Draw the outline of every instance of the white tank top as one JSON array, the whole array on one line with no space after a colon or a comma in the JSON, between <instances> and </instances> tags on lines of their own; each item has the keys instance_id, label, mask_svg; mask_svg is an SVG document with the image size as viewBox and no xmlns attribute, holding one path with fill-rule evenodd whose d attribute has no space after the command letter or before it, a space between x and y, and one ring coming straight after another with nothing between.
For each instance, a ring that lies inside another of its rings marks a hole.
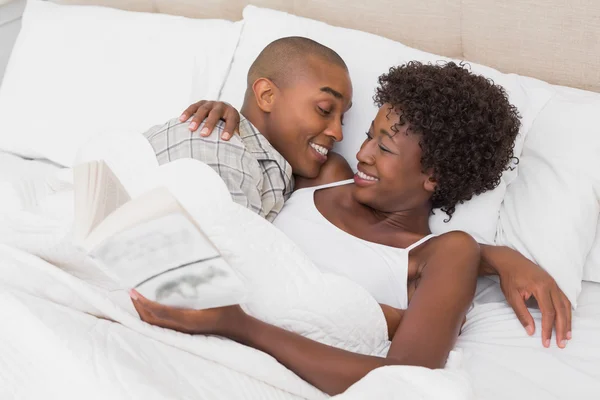
<instances>
[{"instance_id":1,"label":"white tank top","mask_svg":"<svg viewBox=\"0 0 600 400\"><path fill-rule=\"evenodd\" d=\"M408 305L407 284L409 252L435 235L428 235L405 249L392 247L360 239L340 229L327 220L317 209L314 200L314 194L316 190L353 183L353 179L325 185L297 190L285 204L274 224L299 246L302 251L324 272L344 276L363 286L380 303L401 309L406 309Z\"/></svg>"}]
</instances>

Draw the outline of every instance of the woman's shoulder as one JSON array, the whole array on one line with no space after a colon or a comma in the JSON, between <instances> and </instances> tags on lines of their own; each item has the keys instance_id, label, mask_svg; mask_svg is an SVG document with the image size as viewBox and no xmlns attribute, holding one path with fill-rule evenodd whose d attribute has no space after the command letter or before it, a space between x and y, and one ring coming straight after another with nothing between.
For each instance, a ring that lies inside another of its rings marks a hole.
<instances>
[{"instance_id":1,"label":"woman's shoulder","mask_svg":"<svg viewBox=\"0 0 600 400\"><path fill-rule=\"evenodd\" d=\"M475 239L469 234L463 231L454 230L456 231L450 231L436 236L435 238L438 246L443 247L456 247L462 249L479 249L479 245Z\"/></svg>"},{"instance_id":2,"label":"woman's shoulder","mask_svg":"<svg viewBox=\"0 0 600 400\"><path fill-rule=\"evenodd\" d=\"M428 245L429 249L424 256L428 258L428 262L441 262L445 264L463 263L468 262L468 263L475 262L479 265L480 253L480 246L474 238L466 232L460 231L452 231L438 235L430 240Z\"/></svg>"},{"instance_id":3,"label":"woman's shoulder","mask_svg":"<svg viewBox=\"0 0 600 400\"><path fill-rule=\"evenodd\" d=\"M316 178L310 179L300 177L296 177L295 188L298 189L324 185L331 183L349 179L353 177L354 173L349 164L344 157L337 153L329 151L328 158L321 168L319 175Z\"/></svg>"}]
</instances>

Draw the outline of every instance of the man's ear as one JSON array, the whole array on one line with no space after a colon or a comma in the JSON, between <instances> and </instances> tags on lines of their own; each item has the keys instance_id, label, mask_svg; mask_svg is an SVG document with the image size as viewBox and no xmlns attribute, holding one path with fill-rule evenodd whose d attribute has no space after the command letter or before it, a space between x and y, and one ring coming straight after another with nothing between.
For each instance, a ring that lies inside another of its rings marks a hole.
<instances>
[{"instance_id":1,"label":"man's ear","mask_svg":"<svg viewBox=\"0 0 600 400\"><path fill-rule=\"evenodd\" d=\"M263 112L267 113L271 112L274 104L276 92L277 88L272 81L266 78L258 78L254 83L252 87L257 105Z\"/></svg>"},{"instance_id":2,"label":"man's ear","mask_svg":"<svg viewBox=\"0 0 600 400\"><path fill-rule=\"evenodd\" d=\"M433 194L437 186L437 182L434 176L432 171L429 173L427 173L426 178L424 182L424 189Z\"/></svg>"}]
</instances>

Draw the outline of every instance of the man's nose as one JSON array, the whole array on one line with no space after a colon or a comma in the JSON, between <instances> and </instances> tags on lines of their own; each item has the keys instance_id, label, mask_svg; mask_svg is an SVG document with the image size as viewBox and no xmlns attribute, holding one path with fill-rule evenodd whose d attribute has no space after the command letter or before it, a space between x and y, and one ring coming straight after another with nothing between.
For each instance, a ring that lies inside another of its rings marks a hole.
<instances>
[{"instance_id":1,"label":"man's nose","mask_svg":"<svg viewBox=\"0 0 600 400\"><path fill-rule=\"evenodd\" d=\"M324 133L331 138L336 142L339 142L343 140L343 132L341 122L341 120L337 119L336 119L331 122L327 128Z\"/></svg>"}]
</instances>

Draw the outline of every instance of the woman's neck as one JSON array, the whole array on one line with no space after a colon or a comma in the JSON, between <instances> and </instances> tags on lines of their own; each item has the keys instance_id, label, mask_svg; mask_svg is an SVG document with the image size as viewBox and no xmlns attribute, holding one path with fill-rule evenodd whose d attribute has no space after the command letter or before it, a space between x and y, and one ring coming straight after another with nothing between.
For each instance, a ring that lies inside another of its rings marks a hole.
<instances>
[{"instance_id":1,"label":"woman's neck","mask_svg":"<svg viewBox=\"0 0 600 400\"><path fill-rule=\"evenodd\" d=\"M427 235L431 233L429 226L429 218L431 214L431 205L427 203L415 208L408 208L403 210L392 212L384 212L373 208L367 205L363 204L357 202L372 218L376 225L382 229L398 232L399 231L408 232L421 235Z\"/></svg>"}]
</instances>

